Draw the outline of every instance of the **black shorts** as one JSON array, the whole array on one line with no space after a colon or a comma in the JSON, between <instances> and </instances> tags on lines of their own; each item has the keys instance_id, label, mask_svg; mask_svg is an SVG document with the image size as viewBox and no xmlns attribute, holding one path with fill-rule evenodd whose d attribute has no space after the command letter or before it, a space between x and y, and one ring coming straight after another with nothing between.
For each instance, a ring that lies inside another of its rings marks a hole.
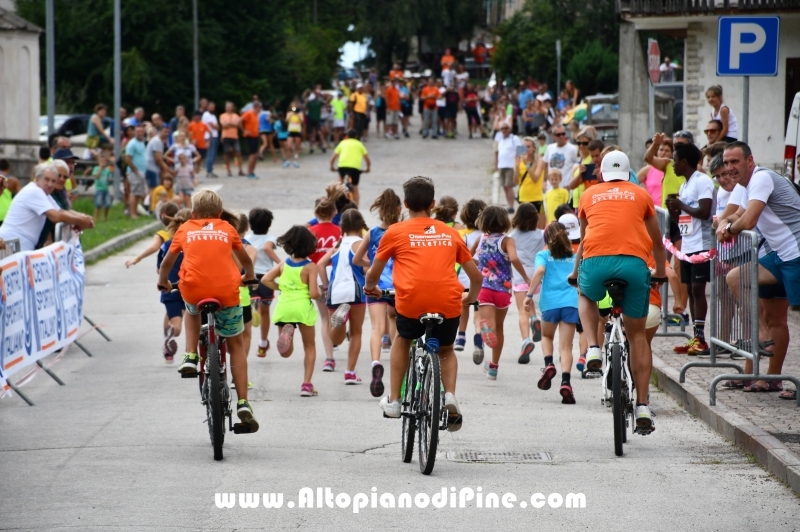
<instances>
[{"instance_id":1,"label":"black shorts","mask_svg":"<svg viewBox=\"0 0 800 532\"><path fill-rule=\"evenodd\" d=\"M255 289L255 295L259 297L262 303L269 306L274 298L274 290L267 287L260 282L264 274L256 274L256 278L259 282Z\"/></svg>"},{"instance_id":2,"label":"black shorts","mask_svg":"<svg viewBox=\"0 0 800 532\"><path fill-rule=\"evenodd\" d=\"M669 232L669 238L672 243L675 244L682 239L679 226L676 222L670 219Z\"/></svg>"},{"instance_id":3,"label":"black shorts","mask_svg":"<svg viewBox=\"0 0 800 532\"><path fill-rule=\"evenodd\" d=\"M239 140L234 138L222 138L223 144L223 153L237 153L241 151L240 146Z\"/></svg>"},{"instance_id":4,"label":"black shorts","mask_svg":"<svg viewBox=\"0 0 800 532\"><path fill-rule=\"evenodd\" d=\"M437 111L439 119L445 120L447 117L447 111L446 107L442 106L443 107L437 107Z\"/></svg>"},{"instance_id":5,"label":"black shorts","mask_svg":"<svg viewBox=\"0 0 800 532\"><path fill-rule=\"evenodd\" d=\"M359 186L360 176L362 171L354 168L344 167L339 167L338 171L340 176L344 181L347 176L350 176L350 181L352 186Z\"/></svg>"},{"instance_id":6,"label":"black shorts","mask_svg":"<svg viewBox=\"0 0 800 532\"><path fill-rule=\"evenodd\" d=\"M242 311L243 321L244 324L250 323L252 320L252 307L249 305L247 305L242 307Z\"/></svg>"},{"instance_id":7,"label":"black shorts","mask_svg":"<svg viewBox=\"0 0 800 532\"><path fill-rule=\"evenodd\" d=\"M452 104L448 104L445 108L445 110L446 118L450 119L454 119L456 118L458 109L456 105Z\"/></svg>"},{"instance_id":8,"label":"black shorts","mask_svg":"<svg viewBox=\"0 0 800 532\"><path fill-rule=\"evenodd\" d=\"M249 155L257 154L259 147L259 137L244 137L248 152Z\"/></svg>"},{"instance_id":9,"label":"black shorts","mask_svg":"<svg viewBox=\"0 0 800 532\"><path fill-rule=\"evenodd\" d=\"M309 133L314 132L320 129L320 122L321 121L317 120L308 119L307 122L307 132Z\"/></svg>"},{"instance_id":10,"label":"black shorts","mask_svg":"<svg viewBox=\"0 0 800 532\"><path fill-rule=\"evenodd\" d=\"M539 214L543 214L543 201L531 201L529 202L521 202L524 203L529 203L535 207L537 213Z\"/></svg>"},{"instance_id":11,"label":"black shorts","mask_svg":"<svg viewBox=\"0 0 800 532\"><path fill-rule=\"evenodd\" d=\"M300 132L290 132L289 134L289 138L300 138L302 137L302 133Z\"/></svg>"},{"instance_id":12,"label":"black shorts","mask_svg":"<svg viewBox=\"0 0 800 532\"><path fill-rule=\"evenodd\" d=\"M711 274L710 261L696 264L681 260L680 263L681 281L683 284L704 283L710 282ZM687 253L688 256L694 255L702 252L697 252L695 253Z\"/></svg>"},{"instance_id":13,"label":"black shorts","mask_svg":"<svg viewBox=\"0 0 800 532\"><path fill-rule=\"evenodd\" d=\"M761 285L758 286L758 297L761 299L777 299L781 298L783 299L788 298L783 284L777 283L779 284Z\"/></svg>"},{"instance_id":14,"label":"black shorts","mask_svg":"<svg viewBox=\"0 0 800 532\"><path fill-rule=\"evenodd\" d=\"M204 148L203 149L199 148L197 150L201 157L201 159L205 159L207 155L208 151L208 149Z\"/></svg>"},{"instance_id":15,"label":"black shorts","mask_svg":"<svg viewBox=\"0 0 800 532\"><path fill-rule=\"evenodd\" d=\"M397 333L403 338L409 340L414 340L423 337L426 329L424 324L422 324L418 318L409 318L397 313L396 321ZM449 346L453 345L458 331L460 316L453 318L446 318L443 322L432 329L431 335L439 340L440 346Z\"/></svg>"},{"instance_id":16,"label":"black shorts","mask_svg":"<svg viewBox=\"0 0 800 532\"><path fill-rule=\"evenodd\" d=\"M480 115L477 108L466 107L465 110L469 123L477 125L481 123Z\"/></svg>"}]
</instances>

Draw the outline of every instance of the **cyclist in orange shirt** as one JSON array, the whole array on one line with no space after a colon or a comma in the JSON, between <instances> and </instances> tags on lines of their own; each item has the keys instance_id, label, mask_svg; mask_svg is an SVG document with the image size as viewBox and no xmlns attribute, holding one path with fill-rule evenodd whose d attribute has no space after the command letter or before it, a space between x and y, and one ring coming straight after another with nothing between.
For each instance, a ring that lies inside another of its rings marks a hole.
<instances>
[{"instance_id":1,"label":"cyclist in orange shirt","mask_svg":"<svg viewBox=\"0 0 800 532\"><path fill-rule=\"evenodd\" d=\"M394 259L393 280L395 288L395 299L397 334L393 342L390 357L390 393L379 402L386 417L399 418L401 413L400 394L403 379L406 373L411 342L424 335L425 327L418 318L425 313L438 313L444 316L444 321L432 329L432 336L439 340L442 381L445 392L445 407L450 418L461 417L455 396L457 363L453 349L463 305L475 303L481 288L482 277L465 244L458 232L442 222L431 218L431 213L435 205L435 189L431 179L424 177L416 177L404 182L404 204L409 211L409 219L389 226L382 238L373 263L366 275L364 292L373 297L382 297L377 284L387 262ZM454 264L460 264L470 280L469 294L464 295ZM457 431L461 423L447 426L449 431Z\"/></svg>"},{"instance_id":2,"label":"cyclist in orange shirt","mask_svg":"<svg viewBox=\"0 0 800 532\"><path fill-rule=\"evenodd\" d=\"M258 101L254 101L251 108L242 114L241 120L244 140L248 150L248 171L247 175L248 179L258 179L255 172L259 150L259 116L262 110L262 104Z\"/></svg>"},{"instance_id":3,"label":"cyclist in orange shirt","mask_svg":"<svg viewBox=\"0 0 800 532\"><path fill-rule=\"evenodd\" d=\"M244 249L237 231L229 221L237 223L237 218L223 210L221 198L214 191L202 190L193 196L192 219L182 224L173 237L169 250L164 257L159 272L158 288L163 292L170 292L171 288L168 276L179 254L183 251L183 259L179 274L180 280L179 288L186 307L185 323L187 351L178 372L185 376L196 376L198 371L198 345L201 326L201 318L197 305L202 299L213 298L219 300L221 307L214 317L217 334L225 338L230 358L230 366L238 397L237 414L241 422L250 424L252 433L259 429L247 399L248 380L246 355L243 342L244 328L239 286L251 280L255 283L254 267L251 259ZM233 259L234 255L246 273L241 275Z\"/></svg>"}]
</instances>

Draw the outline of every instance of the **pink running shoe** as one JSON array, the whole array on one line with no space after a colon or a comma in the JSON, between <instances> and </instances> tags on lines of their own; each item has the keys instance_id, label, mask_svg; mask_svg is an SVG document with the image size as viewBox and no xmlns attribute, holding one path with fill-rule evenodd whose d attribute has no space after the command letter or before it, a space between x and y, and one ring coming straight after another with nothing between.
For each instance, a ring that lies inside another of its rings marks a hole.
<instances>
[{"instance_id":1,"label":"pink running shoe","mask_svg":"<svg viewBox=\"0 0 800 532\"><path fill-rule=\"evenodd\" d=\"M295 326L291 324L287 324L282 327L277 343L277 348L278 352L282 355L289 351L292 342Z\"/></svg>"},{"instance_id":2,"label":"pink running shoe","mask_svg":"<svg viewBox=\"0 0 800 532\"><path fill-rule=\"evenodd\" d=\"M346 386L347 385L357 385L362 383L361 379L357 376L355 372L352 373L346 372L344 378Z\"/></svg>"},{"instance_id":3,"label":"pink running shoe","mask_svg":"<svg viewBox=\"0 0 800 532\"><path fill-rule=\"evenodd\" d=\"M322 371L325 372L331 372L335 371L335 367L336 363L335 359L327 358L326 358L324 362Z\"/></svg>"},{"instance_id":4,"label":"pink running shoe","mask_svg":"<svg viewBox=\"0 0 800 532\"><path fill-rule=\"evenodd\" d=\"M495 332L491 329L489 320L480 320L480 331L483 342L488 348L493 348L497 346L497 338Z\"/></svg>"},{"instance_id":5,"label":"pink running shoe","mask_svg":"<svg viewBox=\"0 0 800 532\"><path fill-rule=\"evenodd\" d=\"M313 384L309 382L310 383L303 383L301 386L301 390L300 395L303 397L308 397L317 396L318 392L314 389Z\"/></svg>"}]
</instances>

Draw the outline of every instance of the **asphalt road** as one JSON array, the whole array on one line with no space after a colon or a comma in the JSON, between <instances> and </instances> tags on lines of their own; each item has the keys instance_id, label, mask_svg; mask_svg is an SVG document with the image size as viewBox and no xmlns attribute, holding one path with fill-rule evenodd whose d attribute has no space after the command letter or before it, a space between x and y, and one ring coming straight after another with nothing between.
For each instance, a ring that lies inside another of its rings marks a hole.
<instances>
[{"instance_id":1,"label":"asphalt road","mask_svg":"<svg viewBox=\"0 0 800 532\"><path fill-rule=\"evenodd\" d=\"M792 492L730 444L658 391L651 393L657 431L648 437L630 436L623 458L614 457L611 412L600 404L600 382L573 378L577 405L562 405L556 387L545 393L537 389L542 353L538 345L530 365L517 365L516 310L509 312L507 345L496 382L489 381L471 359L471 348L460 357L458 395L465 421L460 433L443 433L434 474L422 477L415 459L408 465L400 461L400 421L384 419L367 386L344 386L341 364L335 373L321 373L321 348L313 381L320 396L301 399L302 357L280 358L273 349L266 359L250 358L251 401L262 430L252 435L226 435L224 461L214 462L195 380L180 380L175 365L166 365L160 353L162 309L156 292L154 258L126 271L123 262L143 248L143 243L87 269L86 311L114 339L110 344L93 332L81 340L96 355L91 359L73 346L54 368L67 385L62 388L42 374L23 389L38 403L29 408L17 396L0 399L0 530L187 530L302 529L331 530L427 529L644 530L797 530L800 502ZM422 141L415 135L409 140L370 139L373 172L362 179L362 212L384 187L398 188L407 177L421 174L434 178L439 194L449 193L461 201L477 196L490 199L491 144L488 140ZM261 162L257 183L238 178L218 180L226 206L244 210L260 204L275 210L275 234L310 218L314 199L333 177L324 155L303 156L301 169L283 169ZM421 503L443 490L471 488L477 496L464 507L424 508L365 508L354 514L351 498L408 493ZM529 463L478 463L452 461L451 452L525 453L546 458ZM301 488L330 488L334 508L299 508ZM284 494L282 508L240 508L239 493ZM560 496L583 493L586 508L531 507L531 495L540 493L556 507ZM478 487L482 494L514 494L513 508L477 508ZM215 494L236 494L236 508L217 508ZM366 341L357 368L368 382L369 356Z\"/></svg>"}]
</instances>

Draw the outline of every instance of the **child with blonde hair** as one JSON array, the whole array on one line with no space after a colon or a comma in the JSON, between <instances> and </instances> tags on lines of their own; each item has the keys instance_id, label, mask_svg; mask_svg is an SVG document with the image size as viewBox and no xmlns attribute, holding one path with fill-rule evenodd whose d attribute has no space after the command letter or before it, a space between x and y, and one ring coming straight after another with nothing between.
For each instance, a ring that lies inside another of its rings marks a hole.
<instances>
[{"instance_id":1,"label":"child with blonde hair","mask_svg":"<svg viewBox=\"0 0 800 532\"><path fill-rule=\"evenodd\" d=\"M476 223L481 213L486 207L486 203L479 199L471 199L464 204L459 215L464 228L458 230L468 249L472 248L473 244L480 239L481 233L477 228ZM476 332L473 338L474 347L473 360L478 365L483 359L483 342L479 330L479 317L477 301L474 305L462 305L462 312L459 324L458 331L454 345L454 350L459 352L464 350L466 342L466 329L469 322L470 309L474 307L474 323ZM469 290L470 284L469 278L464 270L458 266L458 278L465 290Z\"/></svg>"},{"instance_id":2,"label":"child with blonde hair","mask_svg":"<svg viewBox=\"0 0 800 532\"><path fill-rule=\"evenodd\" d=\"M548 171L547 179L551 189L544 195L545 210L548 224L557 221L556 210L559 206L568 202L569 198L569 191L561 187L562 177L562 171L555 169Z\"/></svg>"}]
</instances>

